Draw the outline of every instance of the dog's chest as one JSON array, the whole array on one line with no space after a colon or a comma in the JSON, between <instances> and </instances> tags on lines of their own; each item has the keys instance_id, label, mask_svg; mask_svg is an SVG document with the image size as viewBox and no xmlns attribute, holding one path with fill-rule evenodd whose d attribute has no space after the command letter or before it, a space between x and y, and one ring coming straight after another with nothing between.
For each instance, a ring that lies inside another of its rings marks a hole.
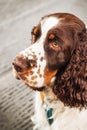
<instances>
[{"instance_id":1,"label":"dog's chest","mask_svg":"<svg viewBox=\"0 0 87 130\"><path fill-rule=\"evenodd\" d=\"M55 99L57 98L52 95L50 97L50 95L47 91L44 95L39 93L40 92L37 92L36 97L35 114L34 119L37 125L36 125L39 130L80 130L79 127L85 128L83 129L86 130L85 125L84 124L86 124L85 114L87 114L83 110L82 115L81 115L79 111L75 109L70 109L69 107L65 107L63 103L57 99L57 100ZM81 121L82 119L80 118L83 118L84 122L84 123ZM78 124L77 122L78 119ZM81 126L83 125L84 125L85 126Z\"/></svg>"}]
</instances>

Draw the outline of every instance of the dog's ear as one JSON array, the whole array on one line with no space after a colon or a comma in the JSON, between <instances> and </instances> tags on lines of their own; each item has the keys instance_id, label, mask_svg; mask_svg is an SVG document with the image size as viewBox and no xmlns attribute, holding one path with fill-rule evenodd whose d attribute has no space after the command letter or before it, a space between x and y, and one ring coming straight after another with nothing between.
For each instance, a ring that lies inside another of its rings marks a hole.
<instances>
[{"instance_id":1,"label":"dog's ear","mask_svg":"<svg viewBox=\"0 0 87 130\"><path fill-rule=\"evenodd\" d=\"M81 28L80 31L82 32L79 32L79 29L78 29L76 37L77 37L77 41L78 41L77 45L74 51L70 60L67 65L62 68L58 73L56 77L55 86L53 87L53 91L62 102L66 105L68 105L72 107L74 106L75 107L81 107L79 108L87 107L87 36L86 29L81 31Z\"/></svg>"},{"instance_id":2,"label":"dog's ear","mask_svg":"<svg viewBox=\"0 0 87 130\"><path fill-rule=\"evenodd\" d=\"M87 30L85 25L83 21L79 20L77 21L79 22L75 23L75 31L77 36L78 42L82 42L85 41L87 36L86 37L87 33L86 35L87 31L86 33Z\"/></svg>"},{"instance_id":3,"label":"dog's ear","mask_svg":"<svg viewBox=\"0 0 87 130\"><path fill-rule=\"evenodd\" d=\"M87 40L87 32L86 27L84 31L83 29L83 31L78 33L78 40L79 42L83 42Z\"/></svg>"},{"instance_id":4,"label":"dog's ear","mask_svg":"<svg viewBox=\"0 0 87 130\"><path fill-rule=\"evenodd\" d=\"M84 22L78 18L76 19L78 20L74 21L73 25L74 23L73 28L74 28L79 41L83 41L84 37L84 35L86 32L86 27Z\"/></svg>"},{"instance_id":5,"label":"dog's ear","mask_svg":"<svg viewBox=\"0 0 87 130\"><path fill-rule=\"evenodd\" d=\"M71 29L70 30L72 33L72 37L74 44L73 42L74 47L73 50L77 47L75 46L79 46L77 45L81 42L87 41L87 30L85 25L83 21L82 21L78 18L76 17L70 24L69 22L69 27L67 27Z\"/></svg>"}]
</instances>

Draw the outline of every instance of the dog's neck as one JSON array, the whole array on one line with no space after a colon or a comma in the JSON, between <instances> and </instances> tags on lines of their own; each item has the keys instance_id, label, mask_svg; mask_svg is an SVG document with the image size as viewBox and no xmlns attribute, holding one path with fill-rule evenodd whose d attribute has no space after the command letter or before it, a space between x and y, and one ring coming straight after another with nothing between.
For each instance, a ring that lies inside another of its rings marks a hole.
<instances>
[{"instance_id":1,"label":"dog's neck","mask_svg":"<svg viewBox=\"0 0 87 130\"><path fill-rule=\"evenodd\" d=\"M50 84L48 85L50 86L46 86L43 92L44 94L44 100L46 100L52 103L53 101L57 101L58 100L56 95L54 94L52 89L54 85L54 83L56 79L55 75L52 79Z\"/></svg>"},{"instance_id":2,"label":"dog's neck","mask_svg":"<svg viewBox=\"0 0 87 130\"><path fill-rule=\"evenodd\" d=\"M47 108L57 109L55 108L59 109L59 112L64 110L64 106L65 107L63 103L59 100L55 94L53 93L52 88L48 87L46 87L46 89L44 91L40 92L40 95L44 108L48 109Z\"/></svg>"},{"instance_id":3,"label":"dog's neck","mask_svg":"<svg viewBox=\"0 0 87 130\"><path fill-rule=\"evenodd\" d=\"M43 91L44 95L44 100L48 100L49 102L56 101L58 100L55 94L53 93L52 88L49 87L47 88Z\"/></svg>"},{"instance_id":4,"label":"dog's neck","mask_svg":"<svg viewBox=\"0 0 87 130\"><path fill-rule=\"evenodd\" d=\"M48 88L48 87L42 92L40 92L40 96L42 101L42 105L46 113L47 118L50 125L54 122L54 118L55 119L57 114L62 112L66 110L65 109L64 104L60 101L58 99L54 93L52 92L52 88Z\"/></svg>"}]
</instances>

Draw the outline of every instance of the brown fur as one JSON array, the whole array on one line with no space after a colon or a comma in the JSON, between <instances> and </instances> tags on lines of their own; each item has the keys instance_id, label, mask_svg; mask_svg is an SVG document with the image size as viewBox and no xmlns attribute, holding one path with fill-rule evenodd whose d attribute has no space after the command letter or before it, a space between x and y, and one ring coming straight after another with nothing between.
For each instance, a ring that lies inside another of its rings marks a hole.
<instances>
[{"instance_id":1,"label":"brown fur","mask_svg":"<svg viewBox=\"0 0 87 130\"><path fill-rule=\"evenodd\" d=\"M87 105L87 33L86 33L82 36L80 36L80 41L79 39L78 44L75 50L74 51L72 56L69 62L62 68L60 70L56 76L57 80L56 78L55 84L53 88L53 91L62 102L64 102L64 104L72 107L74 106L75 107L81 107L79 108L86 107Z\"/></svg>"}]
</instances>

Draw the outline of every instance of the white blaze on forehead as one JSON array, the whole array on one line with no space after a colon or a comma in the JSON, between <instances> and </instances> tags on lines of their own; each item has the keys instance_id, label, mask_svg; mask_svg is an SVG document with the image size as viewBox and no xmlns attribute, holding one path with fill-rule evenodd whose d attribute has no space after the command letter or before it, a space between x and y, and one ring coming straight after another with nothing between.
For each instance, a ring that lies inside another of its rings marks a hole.
<instances>
[{"instance_id":1,"label":"white blaze on forehead","mask_svg":"<svg viewBox=\"0 0 87 130\"><path fill-rule=\"evenodd\" d=\"M59 23L59 19L55 17L48 17L44 19L41 21L41 26L42 34L42 38L44 36L45 38L48 31Z\"/></svg>"}]
</instances>

